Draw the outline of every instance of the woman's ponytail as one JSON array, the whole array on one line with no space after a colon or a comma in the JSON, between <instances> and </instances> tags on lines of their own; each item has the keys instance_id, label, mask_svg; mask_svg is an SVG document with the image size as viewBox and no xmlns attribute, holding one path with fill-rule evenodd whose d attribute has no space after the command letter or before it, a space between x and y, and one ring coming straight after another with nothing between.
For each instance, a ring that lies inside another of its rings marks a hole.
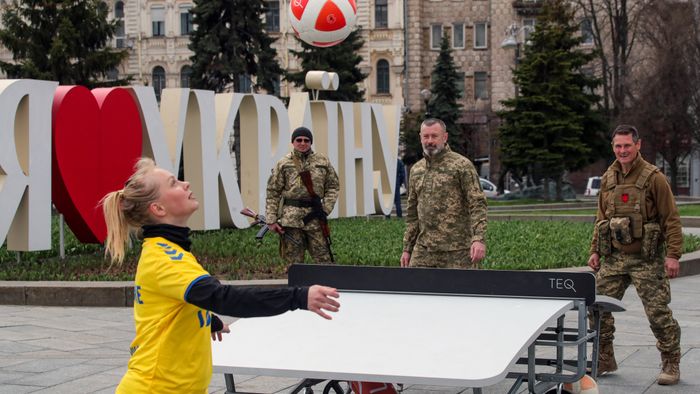
<instances>
[{"instance_id":1,"label":"woman's ponytail","mask_svg":"<svg viewBox=\"0 0 700 394\"><path fill-rule=\"evenodd\" d=\"M142 158L135 164L135 171L125 184L124 189L108 193L101 201L107 229L107 237L105 241L105 253L110 255L112 261L121 266L126 254L126 249L132 233L137 231L140 227L152 221L149 211L149 205L158 199L159 195L158 185L148 179L148 173L156 167L153 160L149 158Z\"/></svg>"}]
</instances>

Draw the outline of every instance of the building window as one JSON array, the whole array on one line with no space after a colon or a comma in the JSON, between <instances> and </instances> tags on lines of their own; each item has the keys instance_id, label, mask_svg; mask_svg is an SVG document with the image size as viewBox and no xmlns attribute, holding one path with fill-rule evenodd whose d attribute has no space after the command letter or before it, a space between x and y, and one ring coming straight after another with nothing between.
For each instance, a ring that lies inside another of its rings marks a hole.
<instances>
[{"instance_id":1,"label":"building window","mask_svg":"<svg viewBox=\"0 0 700 394\"><path fill-rule=\"evenodd\" d=\"M118 20L117 23L115 34L115 39L116 43L115 44L116 48L125 48L126 46L126 42L124 25L124 21L122 20Z\"/></svg>"},{"instance_id":2,"label":"building window","mask_svg":"<svg viewBox=\"0 0 700 394\"><path fill-rule=\"evenodd\" d=\"M442 36L442 32L443 28L441 24L432 24L431 27L430 48L434 50L439 50L440 48Z\"/></svg>"},{"instance_id":3,"label":"building window","mask_svg":"<svg viewBox=\"0 0 700 394\"><path fill-rule=\"evenodd\" d=\"M678 187L685 188L690 186L689 181L689 159L690 155L686 155L686 157L682 159L678 159L677 170L676 184ZM656 166L662 170L670 183L671 177L670 164L660 155L662 154L657 154L656 161Z\"/></svg>"},{"instance_id":4,"label":"building window","mask_svg":"<svg viewBox=\"0 0 700 394\"><path fill-rule=\"evenodd\" d=\"M189 88L190 86L190 81L192 73L192 68L187 65L182 67L180 74L180 87L183 88Z\"/></svg>"},{"instance_id":5,"label":"building window","mask_svg":"<svg viewBox=\"0 0 700 394\"><path fill-rule=\"evenodd\" d=\"M375 0L375 28L384 28L388 27L388 0Z\"/></svg>"},{"instance_id":6,"label":"building window","mask_svg":"<svg viewBox=\"0 0 700 394\"><path fill-rule=\"evenodd\" d=\"M166 79L165 70L160 66L155 66L152 71L152 85L154 89L157 100L160 102L162 90L166 87Z\"/></svg>"},{"instance_id":7,"label":"building window","mask_svg":"<svg viewBox=\"0 0 700 394\"><path fill-rule=\"evenodd\" d=\"M581 28L582 44L587 45L592 45L594 42L592 23L589 18L584 18L581 23Z\"/></svg>"},{"instance_id":8,"label":"building window","mask_svg":"<svg viewBox=\"0 0 700 394\"><path fill-rule=\"evenodd\" d=\"M191 34L193 30L192 15L190 11L192 7L191 5L181 5L179 9L180 17L180 34L184 36Z\"/></svg>"},{"instance_id":9,"label":"building window","mask_svg":"<svg viewBox=\"0 0 700 394\"><path fill-rule=\"evenodd\" d=\"M114 67L107 71L106 76L107 80L114 81L115 81L118 79L119 75L118 69Z\"/></svg>"},{"instance_id":10,"label":"building window","mask_svg":"<svg viewBox=\"0 0 700 394\"><path fill-rule=\"evenodd\" d=\"M453 48L464 48L464 24L462 23L454 23L453 26L453 38L452 45L453 43Z\"/></svg>"},{"instance_id":11,"label":"building window","mask_svg":"<svg viewBox=\"0 0 700 394\"><path fill-rule=\"evenodd\" d=\"M115 44L116 48L123 48L126 46L124 22L124 3L121 1L117 1L114 6L114 16L117 23L115 34Z\"/></svg>"},{"instance_id":12,"label":"building window","mask_svg":"<svg viewBox=\"0 0 700 394\"><path fill-rule=\"evenodd\" d=\"M523 39L522 43L523 42L527 43L532 32L534 32L536 24L536 19L534 18L526 18L524 19L523 20L523 27L522 31Z\"/></svg>"},{"instance_id":13,"label":"building window","mask_svg":"<svg viewBox=\"0 0 700 394\"><path fill-rule=\"evenodd\" d=\"M596 78L594 69L589 66L585 66L581 68L581 74L588 78L592 79ZM594 94L594 90L589 85L585 85L587 86L584 86L582 91L586 94L590 95Z\"/></svg>"},{"instance_id":14,"label":"building window","mask_svg":"<svg viewBox=\"0 0 700 394\"><path fill-rule=\"evenodd\" d=\"M389 74L390 70L389 61L382 59L377 62L376 70L377 94L390 94L390 76Z\"/></svg>"},{"instance_id":15,"label":"building window","mask_svg":"<svg viewBox=\"0 0 700 394\"><path fill-rule=\"evenodd\" d=\"M281 83L280 76L276 76L273 80L273 90L272 94L277 97L281 97Z\"/></svg>"},{"instance_id":16,"label":"building window","mask_svg":"<svg viewBox=\"0 0 700 394\"><path fill-rule=\"evenodd\" d=\"M268 32L280 32L280 11L279 0L274 1L266 1L265 18L265 30Z\"/></svg>"},{"instance_id":17,"label":"building window","mask_svg":"<svg viewBox=\"0 0 700 394\"><path fill-rule=\"evenodd\" d=\"M474 23L474 49L482 49L487 48L487 23L485 22Z\"/></svg>"},{"instance_id":18,"label":"building window","mask_svg":"<svg viewBox=\"0 0 700 394\"><path fill-rule=\"evenodd\" d=\"M487 100L489 99L488 84L488 74L485 72L474 72L474 96L475 100L478 99Z\"/></svg>"},{"instance_id":19,"label":"building window","mask_svg":"<svg viewBox=\"0 0 700 394\"><path fill-rule=\"evenodd\" d=\"M155 6L151 8L152 32L152 36L156 37L157 36L165 36L165 8L161 6Z\"/></svg>"},{"instance_id":20,"label":"building window","mask_svg":"<svg viewBox=\"0 0 700 394\"><path fill-rule=\"evenodd\" d=\"M239 93L251 93L252 91L252 80L250 76L246 74L240 74L239 77Z\"/></svg>"},{"instance_id":21,"label":"building window","mask_svg":"<svg viewBox=\"0 0 700 394\"><path fill-rule=\"evenodd\" d=\"M124 3L121 1L117 1L114 6L114 13L115 19L123 19L124 17Z\"/></svg>"}]
</instances>

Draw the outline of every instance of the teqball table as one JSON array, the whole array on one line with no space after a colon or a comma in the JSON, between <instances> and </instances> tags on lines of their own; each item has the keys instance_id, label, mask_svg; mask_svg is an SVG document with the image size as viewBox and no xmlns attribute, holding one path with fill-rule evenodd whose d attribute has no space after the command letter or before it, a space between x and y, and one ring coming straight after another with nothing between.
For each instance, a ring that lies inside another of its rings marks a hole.
<instances>
[{"instance_id":1,"label":"teqball table","mask_svg":"<svg viewBox=\"0 0 700 394\"><path fill-rule=\"evenodd\" d=\"M299 310L272 317L240 319L231 325L231 332L223 341L213 343L213 372L225 374L228 393L235 393L234 374L300 378L317 383L323 380L384 382L473 388L474 393L508 378L516 379L509 392L514 394L525 382L530 393L543 393L579 379L590 369L595 377L597 365L599 313L604 309L615 311L625 310L619 301L605 297L596 299L594 277L591 273L398 268L327 265L292 265L289 271L289 286L305 286L320 284L337 288L340 293L341 310L329 321L307 311ZM537 350L542 347L554 349L552 357L542 358ZM570 310L575 316L573 324L564 320ZM587 325L587 311L593 316L592 330ZM592 347L592 362L586 358L589 343ZM571 348L574 356L565 358L565 348Z\"/></svg>"}]
</instances>

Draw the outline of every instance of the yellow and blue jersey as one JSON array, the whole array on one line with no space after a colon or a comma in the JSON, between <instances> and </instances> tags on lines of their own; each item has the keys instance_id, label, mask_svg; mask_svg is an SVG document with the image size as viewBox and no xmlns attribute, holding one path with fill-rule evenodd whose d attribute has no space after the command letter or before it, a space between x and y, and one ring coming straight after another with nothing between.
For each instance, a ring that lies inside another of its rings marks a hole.
<instances>
[{"instance_id":1,"label":"yellow and blue jersey","mask_svg":"<svg viewBox=\"0 0 700 394\"><path fill-rule=\"evenodd\" d=\"M134 303L134 314L136 335L131 345L131 357L128 364L128 370L117 389L117 393L131 394L146 393L206 393L212 374L211 349L211 313L185 301L188 293L194 283L209 276L193 255L175 243L161 237L145 238L135 278Z\"/></svg>"}]
</instances>

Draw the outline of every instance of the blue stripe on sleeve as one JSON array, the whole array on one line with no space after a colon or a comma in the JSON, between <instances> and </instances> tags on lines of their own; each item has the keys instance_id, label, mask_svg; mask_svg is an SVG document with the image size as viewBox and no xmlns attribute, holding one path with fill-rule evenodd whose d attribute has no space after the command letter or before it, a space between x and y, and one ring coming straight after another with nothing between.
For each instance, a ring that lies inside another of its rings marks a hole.
<instances>
[{"instance_id":1,"label":"blue stripe on sleeve","mask_svg":"<svg viewBox=\"0 0 700 394\"><path fill-rule=\"evenodd\" d=\"M185 292L184 296L184 300L187 301L187 297L190 290L194 284L195 284L202 279L211 276L207 274L204 275L201 275L201 276L194 279L188 286Z\"/></svg>"}]
</instances>

